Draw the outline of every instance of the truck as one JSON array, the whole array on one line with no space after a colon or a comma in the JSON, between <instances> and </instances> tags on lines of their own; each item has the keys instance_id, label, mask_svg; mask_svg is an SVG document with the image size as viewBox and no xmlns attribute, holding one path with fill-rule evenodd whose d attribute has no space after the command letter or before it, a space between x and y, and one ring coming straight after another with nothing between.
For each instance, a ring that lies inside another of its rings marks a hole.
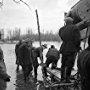
<instances>
[{"instance_id":1,"label":"truck","mask_svg":"<svg viewBox=\"0 0 90 90\"><path fill-rule=\"evenodd\" d=\"M79 1L73 6L71 8L69 12L68 11L66 15L65 13L66 16L64 17L69 17L73 18L74 22L72 23L76 24L80 24L84 22L85 21L90 21L90 0L81 0ZM90 26L86 27L83 27L81 31L80 30L81 36L82 39L86 37L86 35L89 36L90 34Z\"/></svg>"}]
</instances>

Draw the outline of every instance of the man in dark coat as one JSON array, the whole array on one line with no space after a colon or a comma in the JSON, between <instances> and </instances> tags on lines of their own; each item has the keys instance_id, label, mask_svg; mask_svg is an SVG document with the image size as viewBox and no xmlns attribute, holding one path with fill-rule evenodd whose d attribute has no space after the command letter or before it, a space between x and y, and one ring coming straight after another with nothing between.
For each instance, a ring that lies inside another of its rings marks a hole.
<instances>
[{"instance_id":1,"label":"man in dark coat","mask_svg":"<svg viewBox=\"0 0 90 90\"><path fill-rule=\"evenodd\" d=\"M2 50L0 46L0 89L2 86L1 85L1 81L4 81L2 80L6 81L10 81L10 77L7 73L6 66L4 60L3 50Z\"/></svg>"},{"instance_id":2,"label":"man in dark coat","mask_svg":"<svg viewBox=\"0 0 90 90\"><path fill-rule=\"evenodd\" d=\"M37 82L37 70L39 65L38 61L38 57L41 61L42 64L43 62L43 50L47 48L47 45L45 44L43 45L39 46L41 47L33 48L32 51L32 57L33 61L31 62L33 62L34 72L34 81Z\"/></svg>"},{"instance_id":3,"label":"man in dark coat","mask_svg":"<svg viewBox=\"0 0 90 90\"><path fill-rule=\"evenodd\" d=\"M7 83L5 83L10 81L10 77L7 73L6 66L4 60L3 50L1 48L0 46L0 90L6 90L7 86Z\"/></svg>"},{"instance_id":4,"label":"man in dark coat","mask_svg":"<svg viewBox=\"0 0 90 90\"><path fill-rule=\"evenodd\" d=\"M47 58L45 63L46 65L46 67L44 69L45 73L44 71L46 77L47 77L46 68L47 66L48 68L51 63L52 65L52 67L50 68L55 69L57 67L57 63L60 57L59 51L56 49L54 45L51 45L51 46L48 51L46 55L46 59Z\"/></svg>"},{"instance_id":5,"label":"man in dark coat","mask_svg":"<svg viewBox=\"0 0 90 90\"><path fill-rule=\"evenodd\" d=\"M22 43L22 40L18 40L20 41L15 45L15 49L16 59L17 70L16 68L17 72L19 69L19 64L20 66L19 59L19 47Z\"/></svg>"},{"instance_id":6,"label":"man in dark coat","mask_svg":"<svg viewBox=\"0 0 90 90\"><path fill-rule=\"evenodd\" d=\"M22 45L20 45L19 50L19 57L20 65L21 65L23 70L24 76L25 81L26 81L29 75L33 68L32 67L32 60L31 53L32 41L28 39L25 40L25 42L24 40Z\"/></svg>"},{"instance_id":7,"label":"man in dark coat","mask_svg":"<svg viewBox=\"0 0 90 90\"><path fill-rule=\"evenodd\" d=\"M62 58L61 73L61 81L70 82L69 78L70 80L71 71L74 65L75 59L75 57L77 53L80 49L80 34L79 30L77 26L73 24L73 19L69 17L67 17L66 19L65 17L65 21L66 25L61 28L60 27L59 34L59 35L63 42L60 48L60 53L62 54Z\"/></svg>"},{"instance_id":8,"label":"man in dark coat","mask_svg":"<svg viewBox=\"0 0 90 90\"><path fill-rule=\"evenodd\" d=\"M77 64L78 68L78 71L81 77L81 90L90 90L90 37L89 35L88 42L88 47L84 50L81 52L80 53L78 56Z\"/></svg>"}]
</instances>

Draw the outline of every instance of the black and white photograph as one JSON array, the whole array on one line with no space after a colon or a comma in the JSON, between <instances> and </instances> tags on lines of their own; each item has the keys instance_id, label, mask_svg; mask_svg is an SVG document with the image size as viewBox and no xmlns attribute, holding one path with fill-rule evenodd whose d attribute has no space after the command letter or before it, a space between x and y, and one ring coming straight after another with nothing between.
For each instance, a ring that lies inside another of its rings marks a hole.
<instances>
[{"instance_id":1,"label":"black and white photograph","mask_svg":"<svg viewBox=\"0 0 90 90\"><path fill-rule=\"evenodd\" d=\"M0 90L90 90L90 0L0 0Z\"/></svg>"}]
</instances>

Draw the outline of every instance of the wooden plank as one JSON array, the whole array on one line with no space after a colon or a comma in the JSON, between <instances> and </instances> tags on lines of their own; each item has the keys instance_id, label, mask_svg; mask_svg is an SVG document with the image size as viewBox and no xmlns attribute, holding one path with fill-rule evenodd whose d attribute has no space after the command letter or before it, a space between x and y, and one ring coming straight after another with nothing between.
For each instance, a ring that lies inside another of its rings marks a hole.
<instances>
[{"instance_id":1,"label":"wooden plank","mask_svg":"<svg viewBox=\"0 0 90 90\"><path fill-rule=\"evenodd\" d=\"M52 87L57 86L70 86L75 84L73 83L61 83L59 84L53 84Z\"/></svg>"},{"instance_id":2,"label":"wooden plank","mask_svg":"<svg viewBox=\"0 0 90 90\"><path fill-rule=\"evenodd\" d=\"M62 73L58 70L54 69L52 70L51 68L47 68L47 71L48 73L53 75L59 79L61 79L61 75L59 74Z\"/></svg>"}]
</instances>

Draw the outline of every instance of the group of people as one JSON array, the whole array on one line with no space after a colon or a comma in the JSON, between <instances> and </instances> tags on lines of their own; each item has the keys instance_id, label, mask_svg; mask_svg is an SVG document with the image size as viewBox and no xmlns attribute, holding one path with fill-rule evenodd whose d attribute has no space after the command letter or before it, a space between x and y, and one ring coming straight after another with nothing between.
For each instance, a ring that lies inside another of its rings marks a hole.
<instances>
[{"instance_id":1,"label":"group of people","mask_svg":"<svg viewBox=\"0 0 90 90\"><path fill-rule=\"evenodd\" d=\"M46 44L42 45L41 46L36 48L37 47L33 47L32 42L33 44L33 40L29 39L24 39L26 40L21 40L17 43L15 47L16 59L17 69L16 69L18 72L20 64L23 70L24 76L24 80L26 81L34 68L34 80L37 81L37 70L39 65L38 60L39 57L40 59L42 64L43 60L43 50L48 47L47 46Z\"/></svg>"},{"instance_id":2,"label":"group of people","mask_svg":"<svg viewBox=\"0 0 90 90\"><path fill-rule=\"evenodd\" d=\"M15 47L16 58L17 70L16 68L17 72L19 70L19 66L20 64L23 70L24 78L25 82L27 80L29 76L33 69L34 73L34 80L36 83L37 79L37 70L39 65L38 61L38 57L41 61L41 65L42 64L44 59L43 58L43 50L47 48L47 44L42 45L39 47L33 47L32 42L33 44L33 41L29 39L25 39L27 40L21 40L17 43ZM52 46L49 48L47 53L46 56L47 60L46 58L45 68L49 66L49 64L53 63L52 64L52 68L55 68L57 65L57 63L59 59L60 55L59 54L59 50L56 49L54 45L50 45ZM47 74L46 71L45 69L45 74Z\"/></svg>"},{"instance_id":3,"label":"group of people","mask_svg":"<svg viewBox=\"0 0 90 90\"><path fill-rule=\"evenodd\" d=\"M78 61L77 65L78 67L78 71L80 75L82 80L81 79L82 86L82 90L88 90L90 81L90 74L89 70L90 64L89 65L90 53L90 37L89 35L88 44L88 48L84 50L80 47L81 41L84 39L81 39L80 32L82 29L88 27L90 24L90 22L84 21L82 23L78 24L73 24L73 19L70 17L66 17L65 20L65 24L64 26L60 28L59 33L60 38L62 39L62 43L60 49L61 50L57 50L54 45L50 45L52 46L48 49L48 51L46 55L46 60L44 70L45 75L47 78L47 74L46 67L48 67L52 62L52 69L57 67L57 63L60 57L60 53L62 55L61 62L61 82L70 82L70 78L72 69L73 68L76 57L78 54ZM16 54L16 58L17 70L19 70L19 65L21 65L23 70L24 76L25 81L33 69L34 67L34 77L36 81L37 79L37 69L39 65L38 60L38 56L40 59L42 64L43 62L43 50L48 47L47 46L46 44L42 45L41 46L37 48L32 46L33 41L29 39L27 39L22 41L20 40L18 44L16 44L15 50Z\"/></svg>"}]
</instances>

